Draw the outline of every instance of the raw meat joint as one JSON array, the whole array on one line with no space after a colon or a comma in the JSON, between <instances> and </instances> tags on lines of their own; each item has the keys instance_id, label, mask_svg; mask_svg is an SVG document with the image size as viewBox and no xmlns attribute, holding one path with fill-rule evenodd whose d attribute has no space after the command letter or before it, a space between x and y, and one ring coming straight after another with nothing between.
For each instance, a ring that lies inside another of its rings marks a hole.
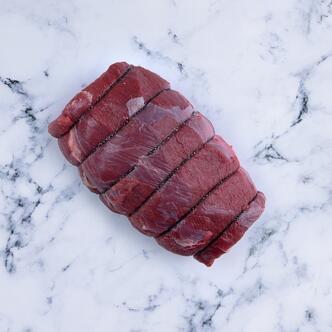
<instances>
[{"instance_id":1,"label":"raw meat joint","mask_svg":"<svg viewBox=\"0 0 332 332\"><path fill-rule=\"evenodd\" d=\"M264 210L265 200L263 193L257 191L247 172L241 166L231 146L215 133L212 124L200 113L195 110L188 100L179 93L170 89L169 83L157 75L141 67L129 65L124 62L112 64L108 70L73 98L66 106L60 116L49 125L49 133L58 139L59 147L68 161L79 168L79 173L85 185L100 197L102 201L110 210L127 216L134 227L145 235L154 237L161 246L174 253L187 256L192 255L199 261L209 266L219 257L240 240L246 231L260 216Z\"/></svg>"}]
</instances>

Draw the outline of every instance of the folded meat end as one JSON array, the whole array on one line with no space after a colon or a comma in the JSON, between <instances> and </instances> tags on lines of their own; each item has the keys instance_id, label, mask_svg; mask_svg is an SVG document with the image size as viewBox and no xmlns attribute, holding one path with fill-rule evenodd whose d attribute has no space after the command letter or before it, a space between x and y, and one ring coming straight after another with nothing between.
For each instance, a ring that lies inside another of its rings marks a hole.
<instances>
[{"instance_id":1,"label":"folded meat end","mask_svg":"<svg viewBox=\"0 0 332 332\"><path fill-rule=\"evenodd\" d=\"M92 185L93 189L102 192L107 189L118 180L139 162L140 158L147 155L152 149L159 145L161 141L167 137L171 131L192 115L193 109L190 103L181 95L177 92L168 90L163 92L149 103L145 109L130 120L128 124L106 143L101 146L82 163L80 167L85 177Z\"/></svg>"},{"instance_id":2,"label":"folded meat end","mask_svg":"<svg viewBox=\"0 0 332 332\"><path fill-rule=\"evenodd\" d=\"M85 174L82 170L82 168L78 168L79 174L84 185L88 188L90 188L88 189L94 193L99 194L100 194L100 193L89 180L85 175Z\"/></svg>"},{"instance_id":3,"label":"folded meat end","mask_svg":"<svg viewBox=\"0 0 332 332\"><path fill-rule=\"evenodd\" d=\"M129 219L133 226L146 235L156 237L170 228L186 213L208 192L221 180L237 170L239 167L239 162L232 148L219 136L216 136L201 148L203 149L198 152L172 175L166 183L159 191L155 192L151 198L136 212L132 215Z\"/></svg>"},{"instance_id":4,"label":"folded meat end","mask_svg":"<svg viewBox=\"0 0 332 332\"><path fill-rule=\"evenodd\" d=\"M88 112L81 117L78 122L64 138L60 141L60 145L68 161L77 166L82 163L89 154L95 149L97 145L105 140L110 135L114 133L132 116L139 110L143 108L148 101L162 91L169 88L169 83L157 75L147 70L140 67L133 67L101 100Z\"/></svg>"},{"instance_id":5,"label":"folded meat end","mask_svg":"<svg viewBox=\"0 0 332 332\"><path fill-rule=\"evenodd\" d=\"M83 116L89 121L80 121L67 133L58 139L58 142L60 149L70 163L77 166L82 162L92 149L96 146L107 137L109 133L108 129L98 122L88 113Z\"/></svg>"},{"instance_id":6,"label":"folded meat end","mask_svg":"<svg viewBox=\"0 0 332 332\"><path fill-rule=\"evenodd\" d=\"M229 223L241 213L256 194L256 188L246 172L242 168L230 177L223 183L222 183L214 190L210 194L204 201L185 218L169 231L157 238L157 243L170 251L177 254L189 256L194 254L205 247L223 231Z\"/></svg>"},{"instance_id":7,"label":"folded meat end","mask_svg":"<svg viewBox=\"0 0 332 332\"><path fill-rule=\"evenodd\" d=\"M113 211L122 214L129 215L137 209L148 197L163 180L180 164L182 160L188 158L190 154L201 146L208 140L214 136L214 130L212 124L201 113L194 113L190 119L182 124L165 143L159 146L153 154L140 159L135 169L113 186L101 196L102 201Z\"/></svg>"},{"instance_id":8,"label":"folded meat end","mask_svg":"<svg viewBox=\"0 0 332 332\"><path fill-rule=\"evenodd\" d=\"M216 259L225 253L235 244L240 240L250 226L259 218L263 211L265 206L265 198L264 193L258 192L254 199L250 202L244 211L231 224L231 225L224 230L219 237L218 237L207 247L201 251L194 255L194 258L208 266L212 265L215 259Z\"/></svg>"},{"instance_id":9,"label":"folded meat end","mask_svg":"<svg viewBox=\"0 0 332 332\"><path fill-rule=\"evenodd\" d=\"M65 107L63 111L59 117L50 123L48 129L50 134L55 137L58 138L66 134L82 115L104 95L112 85L116 83L128 70L130 66L124 62L120 62L111 65L106 72L105 72L98 78L75 96Z\"/></svg>"}]
</instances>

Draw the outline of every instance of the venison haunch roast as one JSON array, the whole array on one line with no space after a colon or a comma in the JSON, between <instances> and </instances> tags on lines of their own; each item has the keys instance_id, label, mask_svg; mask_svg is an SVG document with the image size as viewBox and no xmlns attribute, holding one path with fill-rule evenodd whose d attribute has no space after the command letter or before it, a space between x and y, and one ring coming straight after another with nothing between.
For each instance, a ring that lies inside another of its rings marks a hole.
<instances>
[{"instance_id":1,"label":"venison haunch roast","mask_svg":"<svg viewBox=\"0 0 332 332\"><path fill-rule=\"evenodd\" d=\"M73 98L66 106L60 116L49 125L49 133L57 138L61 150L68 161L79 168L80 175L85 185L98 196L110 210L127 216L134 227L144 234L155 238L158 243L171 252L182 255L193 255L199 261L209 266L239 240L250 226L255 222L264 210L265 199L263 194L257 191L247 172L242 168L231 146L215 133L212 124L200 113L195 110L188 100L178 92L170 89L169 83L157 75L141 67L132 66L122 62L111 65L107 71Z\"/></svg>"}]
</instances>

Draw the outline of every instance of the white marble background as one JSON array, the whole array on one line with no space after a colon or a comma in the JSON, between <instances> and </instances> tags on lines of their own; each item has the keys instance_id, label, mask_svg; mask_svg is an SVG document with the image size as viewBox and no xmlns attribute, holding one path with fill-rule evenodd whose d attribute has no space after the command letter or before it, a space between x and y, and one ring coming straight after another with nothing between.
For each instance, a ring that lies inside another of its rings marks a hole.
<instances>
[{"instance_id":1,"label":"white marble background","mask_svg":"<svg viewBox=\"0 0 332 332\"><path fill-rule=\"evenodd\" d=\"M0 0L0 328L0 332L64 332L227 331L283 331L332 331L332 93L332 0L218 0L107 0L33 0ZM267 211L238 245L209 269L190 258L172 255L133 229L123 217L108 212L96 196L83 187L75 169L65 162L54 140L47 135L47 123L55 117L73 94L100 74L109 64L120 59L145 66L164 76L214 122L217 131L233 144L243 164L267 196Z\"/></svg>"}]
</instances>

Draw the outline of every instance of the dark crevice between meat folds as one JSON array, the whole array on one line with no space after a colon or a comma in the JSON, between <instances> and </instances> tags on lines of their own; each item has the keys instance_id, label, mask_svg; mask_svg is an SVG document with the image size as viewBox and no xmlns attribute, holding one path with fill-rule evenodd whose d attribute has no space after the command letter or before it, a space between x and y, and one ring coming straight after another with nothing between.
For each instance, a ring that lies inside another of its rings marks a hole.
<instances>
[{"instance_id":1,"label":"dark crevice between meat folds","mask_svg":"<svg viewBox=\"0 0 332 332\"><path fill-rule=\"evenodd\" d=\"M201 204L208 198L210 194L220 186L224 184L227 181L235 174L238 172L239 168L238 168L230 174L225 177L217 182L214 186L199 199L188 211L184 214L171 226L166 230L157 236L155 237L158 238L164 235L170 231L175 227L190 214Z\"/></svg>"},{"instance_id":2,"label":"dark crevice between meat folds","mask_svg":"<svg viewBox=\"0 0 332 332\"><path fill-rule=\"evenodd\" d=\"M155 189L143 202L143 203L130 214L127 216L130 217L140 210L152 196L156 193L167 183L170 178L176 174L179 169L183 166L191 159L200 151L205 147L207 143L211 141L214 137L214 135L206 141L189 155L188 157L182 160L180 164L176 167L164 178Z\"/></svg>"},{"instance_id":3,"label":"dark crevice between meat folds","mask_svg":"<svg viewBox=\"0 0 332 332\"><path fill-rule=\"evenodd\" d=\"M256 200L258 193L257 191L255 195L251 200L250 200L245 208L234 218L229 222L223 230L206 245L193 255L198 255L206 249L211 245L217 241L218 241L220 237L222 237L225 232L238 220L247 208L252 202Z\"/></svg>"},{"instance_id":4,"label":"dark crevice between meat folds","mask_svg":"<svg viewBox=\"0 0 332 332\"><path fill-rule=\"evenodd\" d=\"M165 88L167 89L163 89L154 95L148 100L147 101L142 108L141 108L135 113L130 117L129 117L121 124L119 128L105 138L102 142L98 143L96 147L91 150L91 151L82 161L77 167L80 167L84 162L87 159L96 152L99 148L105 144L110 140L121 130L125 127L127 126L131 119L135 117L140 113L145 110L151 101L152 101L165 91L167 91L172 90L169 88Z\"/></svg>"},{"instance_id":5,"label":"dark crevice between meat folds","mask_svg":"<svg viewBox=\"0 0 332 332\"><path fill-rule=\"evenodd\" d=\"M133 67L134 66L129 66L129 68L118 78L104 91L104 93L99 96L98 97L95 103L94 103L86 109L86 111L82 113L80 117L76 120L73 123L65 133L64 133L60 136L57 138L59 139L66 135L72 130L85 114L89 113L108 93L119 83L124 79Z\"/></svg>"},{"instance_id":6,"label":"dark crevice between meat folds","mask_svg":"<svg viewBox=\"0 0 332 332\"><path fill-rule=\"evenodd\" d=\"M182 128L192 119L194 115L198 113L199 112L196 111L192 112L189 118L188 118L179 125L172 130L165 138L148 152L145 156L145 157L149 157L150 156L157 151L160 147L166 143ZM101 195L105 194L110 189L120 181L130 174L131 173L137 168L138 164L137 162L135 165L122 175L116 180L115 180L113 184L106 189L99 195Z\"/></svg>"}]
</instances>

